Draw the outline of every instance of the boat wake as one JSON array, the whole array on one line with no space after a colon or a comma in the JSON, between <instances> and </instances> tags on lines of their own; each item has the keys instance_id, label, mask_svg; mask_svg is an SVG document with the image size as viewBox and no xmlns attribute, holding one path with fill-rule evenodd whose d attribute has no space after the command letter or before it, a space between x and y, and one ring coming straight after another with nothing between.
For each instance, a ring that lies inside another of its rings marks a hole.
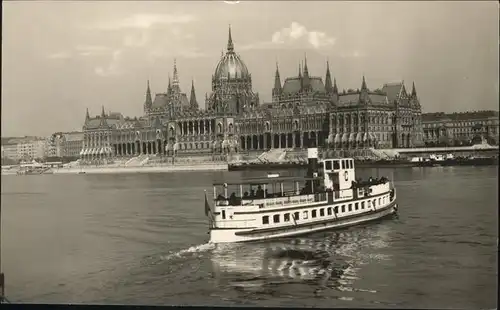
<instances>
[{"instance_id":1,"label":"boat wake","mask_svg":"<svg viewBox=\"0 0 500 310\"><path fill-rule=\"evenodd\" d=\"M205 243L207 244L202 244L194 246L189 247L189 248L178 251L165 256L165 255L161 256L161 261L166 261L178 258L182 258L189 255L194 254L211 251L215 248L215 245L210 243Z\"/></svg>"},{"instance_id":2,"label":"boat wake","mask_svg":"<svg viewBox=\"0 0 500 310\"><path fill-rule=\"evenodd\" d=\"M338 297L353 298L348 295L356 292L377 293L374 289L359 287L360 270L366 265L383 260L390 260L389 256L383 254L379 251L387 246L387 229L371 227L337 232L322 233L303 238L293 238L269 243L240 246L234 248L214 249L211 254L213 268L220 285L224 285L237 288L263 291L276 289L277 286L300 283L315 286L315 294L319 294L323 291L332 289L337 292Z\"/></svg>"}]
</instances>

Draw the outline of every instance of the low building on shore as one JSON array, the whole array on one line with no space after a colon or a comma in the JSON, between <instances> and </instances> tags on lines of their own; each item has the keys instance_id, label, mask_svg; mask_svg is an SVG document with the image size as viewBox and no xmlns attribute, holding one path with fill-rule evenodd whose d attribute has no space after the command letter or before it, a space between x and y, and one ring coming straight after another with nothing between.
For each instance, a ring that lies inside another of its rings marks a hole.
<instances>
[{"instance_id":1,"label":"low building on shore","mask_svg":"<svg viewBox=\"0 0 500 310\"><path fill-rule=\"evenodd\" d=\"M425 146L451 146L470 145L485 142L492 145L498 145L499 137L499 111L480 111L453 113L445 113L441 112L435 113L426 113L422 114L422 120Z\"/></svg>"}]
</instances>

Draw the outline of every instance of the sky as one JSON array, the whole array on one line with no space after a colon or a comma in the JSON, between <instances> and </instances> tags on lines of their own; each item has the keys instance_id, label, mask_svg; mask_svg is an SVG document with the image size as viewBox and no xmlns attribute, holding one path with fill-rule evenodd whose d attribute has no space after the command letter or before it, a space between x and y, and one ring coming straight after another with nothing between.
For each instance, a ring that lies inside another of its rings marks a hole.
<instances>
[{"instance_id":1,"label":"sky","mask_svg":"<svg viewBox=\"0 0 500 310\"><path fill-rule=\"evenodd\" d=\"M299 63L307 56L310 75L325 77L327 59L340 89L359 88L364 74L369 88L376 89L388 82L404 81L409 91L414 80L424 112L453 112L489 109L498 110L499 11L497 2L463 1L371 2L305 1L301 2L269 1L228 3L223 1L148 2L144 1L51 1L4 1L2 21L2 136L49 135L58 131L81 130L87 107L92 115L99 114L103 105L106 111L119 112L126 116L142 116L148 78L153 93L165 92L176 59L182 91L189 95L193 80L198 101L203 108L205 94L211 92L211 77L226 45L230 24L235 48L252 74L253 88L264 102L270 102L277 61L283 83L284 77L297 75Z\"/></svg>"}]
</instances>

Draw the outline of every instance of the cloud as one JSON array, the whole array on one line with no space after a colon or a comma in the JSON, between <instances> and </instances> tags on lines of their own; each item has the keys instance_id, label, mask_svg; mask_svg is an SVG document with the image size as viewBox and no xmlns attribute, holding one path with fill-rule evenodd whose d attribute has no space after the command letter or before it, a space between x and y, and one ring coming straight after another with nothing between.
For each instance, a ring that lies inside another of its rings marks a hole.
<instances>
[{"instance_id":1,"label":"cloud","mask_svg":"<svg viewBox=\"0 0 500 310\"><path fill-rule=\"evenodd\" d=\"M224 3L233 5L236 4L240 3L240 1L223 1Z\"/></svg>"},{"instance_id":2,"label":"cloud","mask_svg":"<svg viewBox=\"0 0 500 310\"><path fill-rule=\"evenodd\" d=\"M161 47L158 47L149 52L150 59L152 60L164 58L170 58L174 57L181 58L197 58L208 57L209 55L205 53L200 51L199 49L194 47L188 48Z\"/></svg>"},{"instance_id":3,"label":"cloud","mask_svg":"<svg viewBox=\"0 0 500 310\"><path fill-rule=\"evenodd\" d=\"M113 51L110 47L94 45L79 45L75 47L76 52L81 56L89 56L104 55L111 54Z\"/></svg>"},{"instance_id":4,"label":"cloud","mask_svg":"<svg viewBox=\"0 0 500 310\"><path fill-rule=\"evenodd\" d=\"M355 51L345 52L340 52L339 56L342 58L359 58L366 57L366 53L363 52L358 50L353 50Z\"/></svg>"},{"instance_id":5,"label":"cloud","mask_svg":"<svg viewBox=\"0 0 500 310\"><path fill-rule=\"evenodd\" d=\"M96 67L94 70L95 74L96 74L102 77L114 76L118 75L122 73L122 71L120 67L120 62L122 58L122 50L115 50L112 55L111 61L110 62L108 66L104 67Z\"/></svg>"},{"instance_id":6,"label":"cloud","mask_svg":"<svg viewBox=\"0 0 500 310\"><path fill-rule=\"evenodd\" d=\"M150 42L150 36L149 32L148 32L144 30L138 32L126 34L123 39L123 45L126 47L142 47L146 45Z\"/></svg>"},{"instance_id":7,"label":"cloud","mask_svg":"<svg viewBox=\"0 0 500 310\"><path fill-rule=\"evenodd\" d=\"M106 30L135 29L146 29L150 28L154 25L161 24L184 24L192 22L197 19L194 15L188 14L135 14L131 16L123 19L113 20L104 22L91 26L91 28Z\"/></svg>"},{"instance_id":8,"label":"cloud","mask_svg":"<svg viewBox=\"0 0 500 310\"><path fill-rule=\"evenodd\" d=\"M58 52L48 55L47 58L52 59L67 59L72 57L71 53L70 53L66 51L62 51Z\"/></svg>"},{"instance_id":9,"label":"cloud","mask_svg":"<svg viewBox=\"0 0 500 310\"><path fill-rule=\"evenodd\" d=\"M308 47L316 49L321 49L333 46L336 42L336 38L330 36L324 32L318 31L310 31L303 25L297 22L292 22L291 25L273 33L270 41L259 42L242 47L242 50L255 49L261 49L282 47L291 48L303 48Z\"/></svg>"}]
</instances>

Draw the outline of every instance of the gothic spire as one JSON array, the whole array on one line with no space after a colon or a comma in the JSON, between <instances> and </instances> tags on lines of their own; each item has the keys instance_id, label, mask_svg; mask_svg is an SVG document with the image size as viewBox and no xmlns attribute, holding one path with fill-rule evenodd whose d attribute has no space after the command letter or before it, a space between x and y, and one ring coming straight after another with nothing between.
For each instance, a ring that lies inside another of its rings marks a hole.
<instances>
[{"instance_id":1,"label":"gothic spire","mask_svg":"<svg viewBox=\"0 0 500 310\"><path fill-rule=\"evenodd\" d=\"M304 60L304 70L303 68L304 73L304 77L308 77L307 78L309 77L307 63L307 56L305 53L304 57L305 55Z\"/></svg>"},{"instance_id":2,"label":"gothic spire","mask_svg":"<svg viewBox=\"0 0 500 310\"><path fill-rule=\"evenodd\" d=\"M281 83L279 70L278 63L276 63L276 65L275 79L274 88L276 89L280 89L281 91Z\"/></svg>"},{"instance_id":3,"label":"gothic spire","mask_svg":"<svg viewBox=\"0 0 500 310\"><path fill-rule=\"evenodd\" d=\"M169 74L168 79L167 95L168 94L170 94L171 90L171 79Z\"/></svg>"},{"instance_id":4,"label":"gothic spire","mask_svg":"<svg viewBox=\"0 0 500 310\"><path fill-rule=\"evenodd\" d=\"M229 25L228 42L227 46L227 50L228 52L232 52L234 51L234 47L232 39L231 29L231 25Z\"/></svg>"},{"instance_id":5,"label":"gothic spire","mask_svg":"<svg viewBox=\"0 0 500 310\"><path fill-rule=\"evenodd\" d=\"M90 119L89 112L88 108L86 108L86 115L85 120L88 121Z\"/></svg>"},{"instance_id":6,"label":"gothic spire","mask_svg":"<svg viewBox=\"0 0 500 310\"><path fill-rule=\"evenodd\" d=\"M280 73L279 72L278 62L276 62L276 66L275 79L274 87L272 91L272 92L273 97L279 96L281 93L282 88L281 87Z\"/></svg>"},{"instance_id":7,"label":"gothic spire","mask_svg":"<svg viewBox=\"0 0 500 310\"><path fill-rule=\"evenodd\" d=\"M146 97L144 105L145 109L148 108L150 108L152 105L152 98L151 94L149 78L147 81L147 86Z\"/></svg>"},{"instance_id":8,"label":"gothic spire","mask_svg":"<svg viewBox=\"0 0 500 310\"><path fill-rule=\"evenodd\" d=\"M107 126L106 118L105 109L104 111L104 106L102 106L102 110L100 120L100 126Z\"/></svg>"},{"instance_id":9,"label":"gothic spire","mask_svg":"<svg viewBox=\"0 0 500 310\"><path fill-rule=\"evenodd\" d=\"M334 77L333 93L336 94L338 94L338 90L336 80Z\"/></svg>"},{"instance_id":10,"label":"gothic spire","mask_svg":"<svg viewBox=\"0 0 500 310\"><path fill-rule=\"evenodd\" d=\"M366 90L368 89L366 83L364 74L363 76L361 90Z\"/></svg>"},{"instance_id":11,"label":"gothic spire","mask_svg":"<svg viewBox=\"0 0 500 310\"><path fill-rule=\"evenodd\" d=\"M173 77L173 86L178 86L179 84L178 72L177 71L176 60L174 57Z\"/></svg>"},{"instance_id":12,"label":"gothic spire","mask_svg":"<svg viewBox=\"0 0 500 310\"><path fill-rule=\"evenodd\" d=\"M325 81L325 90L327 93L331 93L333 90L332 82L331 77L330 69L329 67L329 63L327 60L327 67Z\"/></svg>"},{"instance_id":13,"label":"gothic spire","mask_svg":"<svg viewBox=\"0 0 500 310\"><path fill-rule=\"evenodd\" d=\"M298 74L299 78L302 78L301 65L299 61L299 68L298 66L299 69Z\"/></svg>"},{"instance_id":14,"label":"gothic spire","mask_svg":"<svg viewBox=\"0 0 500 310\"><path fill-rule=\"evenodd\" d=\"M190 99L190 107L193 109L197 109L199 108L198 103L196 99L195 89L194 84L194 80L192 80L192 85Z\"/></svg>"},{"instance_id":15,"label":"gothic spire","mask_svg":"<svg viewBox=\"0 0 500 310\"><path fill-rule=\"evenodd\" d=\"M411 96L414 98L418 97L417 96L416 87L415 89L415 85L414 81L412 85L412 89Z\"/></svg>"}]
</instances>

